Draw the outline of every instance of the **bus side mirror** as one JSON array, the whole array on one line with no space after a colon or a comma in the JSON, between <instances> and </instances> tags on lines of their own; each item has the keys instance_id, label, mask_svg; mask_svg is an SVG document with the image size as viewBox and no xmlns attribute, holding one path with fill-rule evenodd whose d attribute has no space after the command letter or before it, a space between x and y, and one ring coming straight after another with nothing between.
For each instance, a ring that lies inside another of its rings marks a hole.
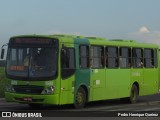
<instances>
[{"instance_id":1,"label":"bus side mirror","mask_svg":"<svg viewBox=\"0 0 160 120\"><path fill-rule=\"evenodd\" d=\"M5 49L2 49L1 54L1 59L5 58L4 57Z\"/></svg>"}]
</instances>

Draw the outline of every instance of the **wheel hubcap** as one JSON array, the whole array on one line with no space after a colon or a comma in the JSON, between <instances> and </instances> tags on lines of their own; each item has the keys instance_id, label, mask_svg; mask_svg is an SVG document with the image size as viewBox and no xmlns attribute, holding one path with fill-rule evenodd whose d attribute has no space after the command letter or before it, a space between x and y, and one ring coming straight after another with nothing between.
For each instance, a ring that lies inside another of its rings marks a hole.
<instances>
[{"instance_id":1,"label":"wheel hubcap","mask_svg":"<svg viewBox=\"0 0 160 120\"><path fill-rule=\"evenodd\" d=\"M77 102L78 104L82 104L83 102L83 97L82 93L78 93L77 98Z\"/></svg>"}]
</instances>

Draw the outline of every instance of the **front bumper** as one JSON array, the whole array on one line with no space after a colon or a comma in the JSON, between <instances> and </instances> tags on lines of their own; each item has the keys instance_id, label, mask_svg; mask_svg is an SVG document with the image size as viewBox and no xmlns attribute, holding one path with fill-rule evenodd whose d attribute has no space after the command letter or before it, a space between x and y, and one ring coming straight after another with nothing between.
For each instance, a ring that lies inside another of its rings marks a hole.
<instances>
[{"instance_id":1,"label":"front bumper","mask_svg":"<svg viewBox=\"0 0 160 120\"><path fill-rule=\"evenodd\" d=\"M59 94L47 95L34 95L24 94L20 94L5 92L5 98L7 102L16 102L28 104L34 103L37 104L48 104L59 105Z\"/></svg>"}]
</instances>

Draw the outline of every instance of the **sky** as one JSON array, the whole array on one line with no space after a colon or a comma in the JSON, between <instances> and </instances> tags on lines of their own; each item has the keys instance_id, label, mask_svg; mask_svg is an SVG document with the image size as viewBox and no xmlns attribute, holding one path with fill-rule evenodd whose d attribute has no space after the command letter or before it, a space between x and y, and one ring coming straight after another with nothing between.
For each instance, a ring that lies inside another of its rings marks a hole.
<instances>
[{"instance_id":1,"label":"sky","mask_svg":"<svg viewBox=\"0 0 160 120\"><path fill-rule=\"evenodd\" d=\"M39 34L43 35L54 34L70 34L86 36L90 36L103 37L107 39L130 39L140 41L140 42L155 43L160 45L160 0L0 0L0 46L8 42L9 38L16 35L33 34Z\"/></svg>"}]
</instances>

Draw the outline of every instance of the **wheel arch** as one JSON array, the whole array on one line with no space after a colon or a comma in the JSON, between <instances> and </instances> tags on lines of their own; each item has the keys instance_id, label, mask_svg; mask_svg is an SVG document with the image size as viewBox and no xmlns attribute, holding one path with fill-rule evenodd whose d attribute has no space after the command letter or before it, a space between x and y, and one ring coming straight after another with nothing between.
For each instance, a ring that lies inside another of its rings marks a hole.
<instances>
[{"instance_id":1,"label":"wheel arch","mask_svg":"<svg viewBox=\"0 0 160 120\"><path fill-rule=\"evenodd\" d=\"M138 96L139 94L139 90L140 92L139 85L139 84L136 80L132 85L132 86L135 85L137 87L138 91Z\"/></svg>"},{"instance_id":2,"label":"wheel arch","mask_svg":"<svg viewBox=\"0 0 160 120\"><path fill-rule=\"evenodd\" d=\"M86 103L88 102L88 90L86 85L81 85L79 86L78 86L75 92L74 101L74 108L79 109L84 108Z\"/></svg>"},{"instance_id":3,"label":"wheel arch","mask_svg":"<svg viewBox=\"0 0 160 120\"><path fill-rule=\"evenodd\" d=\"M76 91L77 94L79 88L81 87L85 90L87 102L89 101L89 88L84 84L80 84L82 85L79 85Z\"/></svg>"}]
</instances>

